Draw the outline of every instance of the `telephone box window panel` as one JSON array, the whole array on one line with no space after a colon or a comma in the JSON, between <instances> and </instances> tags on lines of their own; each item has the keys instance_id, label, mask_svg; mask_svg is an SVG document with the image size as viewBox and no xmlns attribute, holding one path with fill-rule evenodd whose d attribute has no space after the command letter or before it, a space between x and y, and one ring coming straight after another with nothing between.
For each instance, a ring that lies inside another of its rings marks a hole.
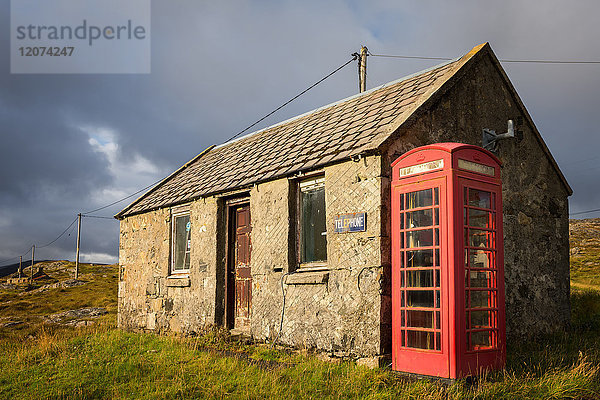
<instances>
[{"instance_id":1,"label":"telephone box window panel","mask_svg":"<svg viewBox=\"0 0 600 400\"><path fill-rule=\"evenodd\" d=\"M505 331L501 183L499 171L500 163L492 154L476 146L453 143L444 143L422 147L406 153L392 164L392 348L393 370L453 379L503 367L505 360Z\"/></svg>"},{"instance_id":2,"label":"telephone box window panel","mask_svg":"<svg viewBox=\"0 0 600 400\"><path fill-rule=\"evenodd\" d=\"M400 289L401 302L401 347L437 351L441 350L440 297L439 226L439 191L437 187L400 194L400 211L402 243L400 275L401 282Z\"/></svg>"}]
</instances>

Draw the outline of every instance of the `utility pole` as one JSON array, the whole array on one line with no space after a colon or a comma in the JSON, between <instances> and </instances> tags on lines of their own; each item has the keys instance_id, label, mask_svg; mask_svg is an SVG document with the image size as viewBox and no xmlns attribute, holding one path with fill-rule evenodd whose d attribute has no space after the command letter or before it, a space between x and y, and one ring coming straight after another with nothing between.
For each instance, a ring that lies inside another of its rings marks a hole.
<instances>
[{"instance_id":1,"label":"utility pole","mask_svg":"<svg viewBox=\"0 0 600 400\"><path fill-rule=\"evenodd\" d=\"M79 262L80 244L81 223L81 218L82 216L80 212L78 215L78 222L77 237L76 254L75 275L75 279L78 279Z\"/></svg>"},{"instance_id":2,"label":"utility pole","mask_svg":"<svg viewBox=\"0 0 600 400\"><path fill-rule=\"evenodd\" d=\"M33 283L33 277L34 273L33 271L34 261L35 245L32 245L32 254L31 265L30 278L30 282Z\"/></svg>"},{"instance_id":3,"label":"utility pole","mask_svg":"<svg viewBox=\"0 0 600 400\"><path fill-rule=\"evenodd\" d=\"M361 49L359 61L359 92L361 93L366 91L367 66L367 61L368 51L367 47L363 46L362 45Z\"/></svg>"},{"instance_id":4,"label":"utility pole","mask_svg":"<svg viewBox=\"0 0 600 400\"><path fill-rule=\"evenodd\" d=\"M22 275L22 256L20 256L20 259L18 273L18 278L20 279Z\"/></svg>"}]
</instances>

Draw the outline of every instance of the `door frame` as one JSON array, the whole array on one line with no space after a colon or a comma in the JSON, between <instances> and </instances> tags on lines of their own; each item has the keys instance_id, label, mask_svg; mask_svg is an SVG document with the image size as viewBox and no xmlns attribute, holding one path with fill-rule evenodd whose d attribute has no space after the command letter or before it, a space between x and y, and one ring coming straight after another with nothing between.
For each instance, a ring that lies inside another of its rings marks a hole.
<instances>
[{"instance_id":1,"label":"door frame","mask_svg":"<svg viewBox=\"0 0 600 400\"><path fill-rule=\"evenodd\" d=\"M236 229L234 225L234 214L238 208L251 204L249 196L244 196L229 199L225 201L225 227L226 231L225 250L225 275L224 284L225 288L224 293L224 326L230 330L235 328L235 265L232 264L233 257L232 256L234 249Z\"/></svg>"}]
</instances>

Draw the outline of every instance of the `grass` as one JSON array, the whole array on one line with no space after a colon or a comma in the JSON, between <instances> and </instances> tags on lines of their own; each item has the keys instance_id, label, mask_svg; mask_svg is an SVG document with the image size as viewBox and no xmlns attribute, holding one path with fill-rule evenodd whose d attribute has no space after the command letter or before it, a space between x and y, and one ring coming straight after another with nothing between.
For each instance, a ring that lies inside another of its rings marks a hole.
<instances>
[{"instance_id":1,"label":"grass","mask_svg":"<svg viewBox=\"0 0 600 400\"><path fill-rule=\"evenodd\" d=\"M86 285L71 288L34 291L19 296L17 291L0 291L0 380L0 398L28 399L101 398L128 399L241 398L330 399L348 398L465 399L600 399L600 266L595 241L585 237L585 230L572 236L572 245L580 249L572 257L572 326L569 331L525 341L509 342L506 369L480 377L475 383L463 379L449 385L433 380L413 380L384 369L371 370L349 361L325 362L307 352L295 352L233 341L226 332L217 330L192 338L123 332L115 328L117 267L83 265L82 272ZM90 327L76 328L44 323L42 316L65 310L83 307L105 307L109 312ZM10 327L2 327L2 322L20 320L27 323ZM73 267L66 264L64 270L56 273L65 278Z\"/></svg>"}]
</instances>

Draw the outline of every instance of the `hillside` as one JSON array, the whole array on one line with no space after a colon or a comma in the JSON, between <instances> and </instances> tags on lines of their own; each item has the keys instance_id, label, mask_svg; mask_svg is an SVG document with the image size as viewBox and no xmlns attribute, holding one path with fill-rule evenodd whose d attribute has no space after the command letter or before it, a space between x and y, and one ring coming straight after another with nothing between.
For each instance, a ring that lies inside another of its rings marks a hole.
<instances>
[{"instance_id":1,"label":"hillside","mask_svg":"<svg viewBox=\"0 0 600 400\"><path fill-rule=\"evenodd\" d=\"M570 252L571 276L572 286L582 289L587 288L596 289L600 290L600 218L594 219L570 220Z\"/></svg>"},{"instance_id":2,"label":"hillside","mask_svg":"<svg viewBox=\"0 0 600 400\"><path fill-rule=\"evenodd\" d=\"M35 263L33 284L14 285L6 283L7 278L16 277L17 272L0 281L0 339L8 338L21 339L36 335L42 329L49 331L63 330L78 326L98 324L112 324L116 321L118 266L114 265L80 264L79 277L73 280L75 266L73 261L46 261ZM26 267L23 272L23 276L30 277L32 267Z\"/></svg>"}]
</instances>

